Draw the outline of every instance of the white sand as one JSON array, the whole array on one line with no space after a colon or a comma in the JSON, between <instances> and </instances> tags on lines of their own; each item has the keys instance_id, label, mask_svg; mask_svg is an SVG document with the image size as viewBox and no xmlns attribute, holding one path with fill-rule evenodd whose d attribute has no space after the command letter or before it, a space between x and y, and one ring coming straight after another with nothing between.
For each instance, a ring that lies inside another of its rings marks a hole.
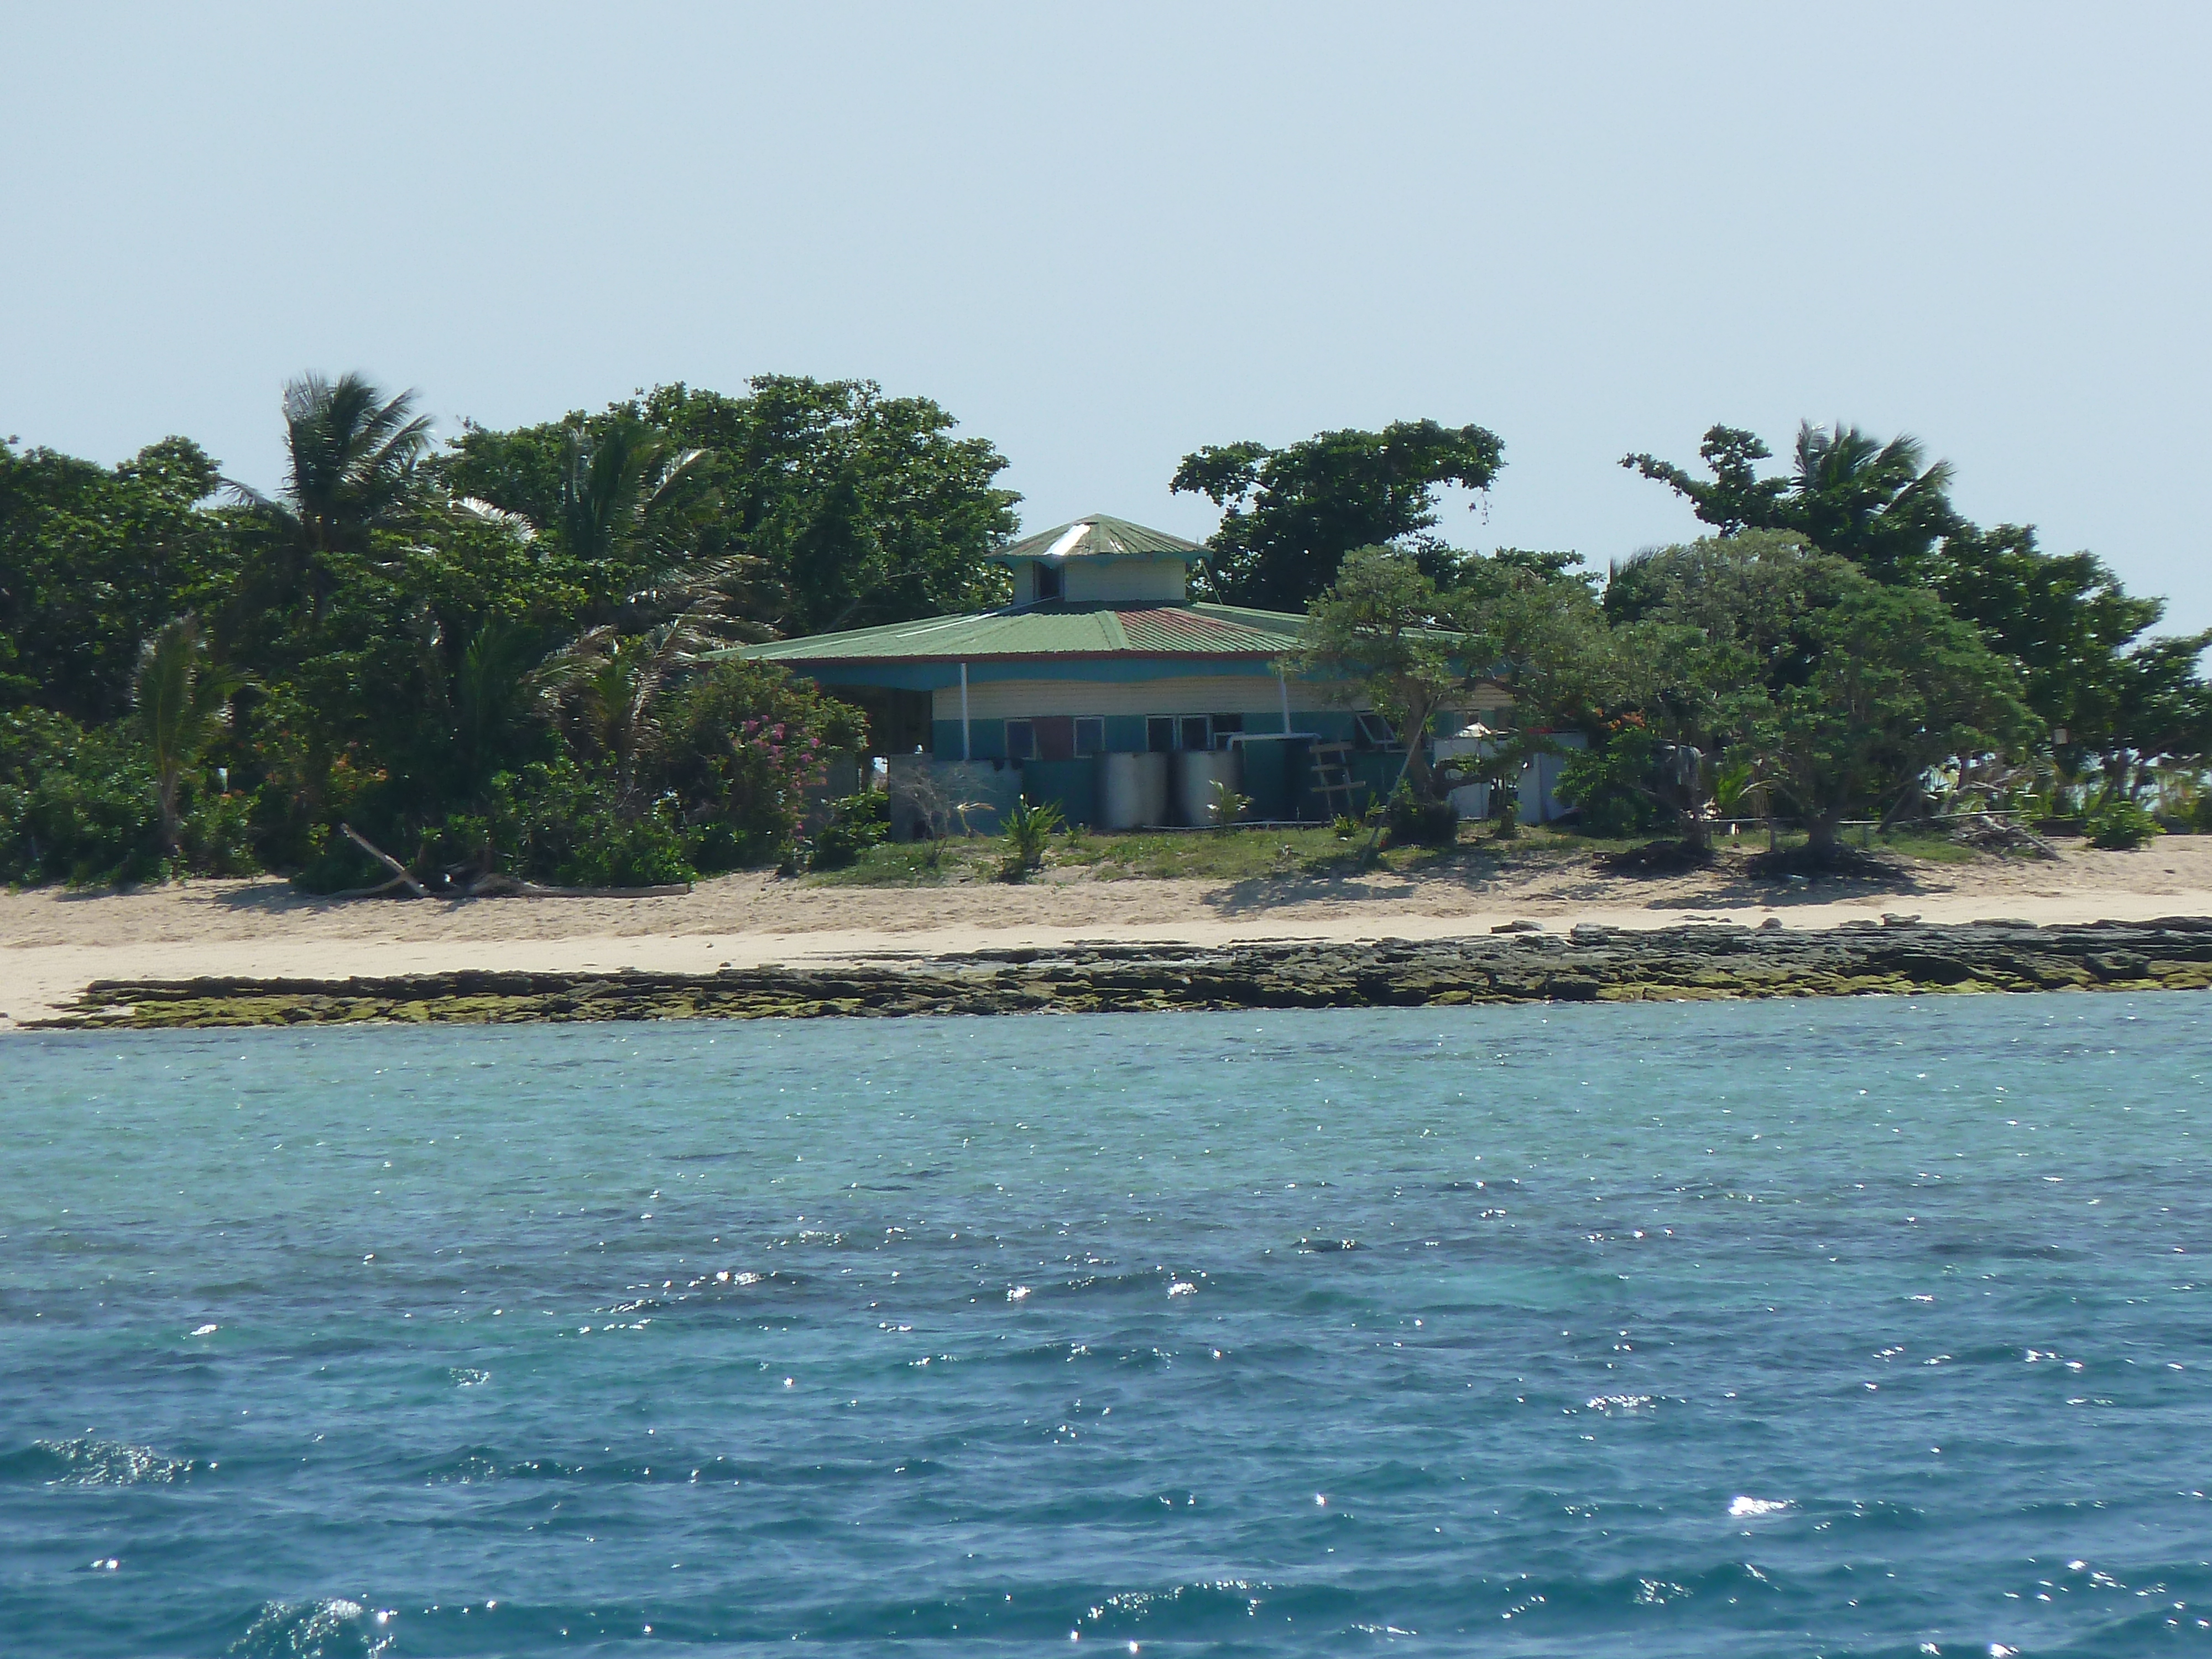
<instances>
[{"instance_id":1,"label":"white sand","mask_svg":"<svg viewBox=\"0 0 2212 1659\"><path fill-rule=\"evenodd\" d=\"M2212 837L2169 837L2133 854L2069 848L2057 864L1984 858L1965 865L1918 864L1908 881L1878 890L1838 882L1783 891L1727 872L1642 882L1599 876L1581 856L1565 856L1489 879L1467 872L1243 883L1073 878L1015 887L983 884L918 889L820 888L754 875L717 878L684 897L639 900L321 901L300 897L280 880L206 881L125 894L0 893L0 1030L46 1015L96 979L384 975L466 969L713 970L719 967L920 956L1086 940L1210 945L1276 939L1432 939L1480 933L1522 917L1559 930L1581 922L1651 928L1696 919L1822 927L1895 912L1936 922L2008 917L2044 924L2212 915Z\"/></svg>"}]
</instances>

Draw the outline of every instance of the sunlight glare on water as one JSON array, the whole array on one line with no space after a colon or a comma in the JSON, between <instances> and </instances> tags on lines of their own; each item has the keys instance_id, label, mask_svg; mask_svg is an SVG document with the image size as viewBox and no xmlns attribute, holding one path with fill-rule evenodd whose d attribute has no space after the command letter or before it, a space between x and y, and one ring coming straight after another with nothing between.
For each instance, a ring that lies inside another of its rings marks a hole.
<instances>
[{"instance_id":1,"label":"sunlight glare on water","mask_svg":"<svg viewBox=\"0 0 2212 1659\"><path fill-rule=\"evenodd\" d=\"M1023 1650L1100 1641L1149 1654L2132 1654L2212 1649L2204 1146L2212 1001L2174 995L595 1027L19 1036L0 1042L10 1100L0 1186L0 1653L356 1656Z\"/></svg>"}]
</instances>

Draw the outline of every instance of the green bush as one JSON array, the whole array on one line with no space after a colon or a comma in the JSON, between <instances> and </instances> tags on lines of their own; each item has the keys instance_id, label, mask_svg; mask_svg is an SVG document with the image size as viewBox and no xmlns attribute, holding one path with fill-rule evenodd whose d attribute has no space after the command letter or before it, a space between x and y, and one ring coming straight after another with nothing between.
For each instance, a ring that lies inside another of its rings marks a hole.
<instances>
[{"instance_id":1,"label":"green bush","mask_svg":"<svg viewBox=\"0 0 2212 1659\"><path fill-rule=\"evenodd\" d=\"M1409 789L1401 788L1391 799L1386 817L1390 840L1393 845L1448 846L1456 842L1458 832L1457 811L1449 802L1417 802Z\"/></svg>"},{"instance_id":2,"label":"green bush","mask_svg":"<svg viewBox=\"0 0 2212 1659\"><path fill-rule=\"evenodd\" d=\"M196 873L222 877L234 877L255 873L260 867L253 851L254 797L243 793L223 794L208 791L192 798L181 819L179 839L186 866Z\"/></svg>"},{"instance_id":3,"label":"green bush","mask_svg":"<svg viewBox=\"0 0 2212 1659\"><path fill-rule=\"evenodd\" d=\"M0 881L20 886L60 880L76 885L137 883L161 879L169 873L153 771L137 738L122 726L82 728L64 715L31 708L0 715Z\"/></svg>"},{"instance_id":4,"label":"green bush","mask_svg":"<svg viewBox=\"0 0 2212 1659\"><path fill-rule=\"evenodd\" d=\"M1024 796L1004 816L1006 854L1001 862L999 873L1003 880L1019 881L1042 866L1048 837L1062 823L1061 809L1052 802L1033 805Z\"/></svg>"},{"instance_id":5,"label":"green bush","mask_svg":"<svg viewBox=\"0 0 2212 1659\"><path fill-rule=\"evenodd\" d=\"M2156 821L2140 804L2130 799L2116 799L2093 810L2085 818L2085 830L2091 846L2109 850L2136 850L2161 833Z\"/></svg>"},{"instance_id":6,"label":"green bush","mask_svg":"<svg viewBox=\"0 0 2212 1659\"><path fill-rule=\"evenodd\" d=\"M886 841L890 829L889 797L885 792L866 789L832 803L829 819L812 839L809 866L818 871L850 867L861 853Z\"/></svg>"},{"instance_id":7,"label":"green bush","mask_svg":"<svg viewBox=\"0 0 2212 1659\"><path fill-rule=\"evenodd\" d=\"M1232 788L1224 780L1215 780L1211 784L1206 813L1208 824L1214 830L1224 833L1233 830L1252 808L1252 797Z\"/></svg>"},{"instance_id":8,"label":"green bush","mask_svg":"<svg viewBox=\"0 0 2212 1659\"><path fill-rule=\"evenodd\" d=\"M1568 753L1554 792L1559 798L1579 808L1579 830L1587 836L1612 839L1659 833L1673 825L1674 817L1647 791L1656 766L1653 740L1647 732L1632 727L1617 732L1602 746Z\"/></svg>"},{"instance_id":9,"label":"green bush","mask_svg":"<svg viewBox=\"0 0 2212 1659\"><path fill-rule=\"evenodd\" d=\"M502 774L495 779L484 828L491 848L503 868L532 879L562 885L623 887L681 883L696 879L684 831L669 802L656 802L641 812L619 811L608 782L569 758L528 765L519 774Z\"/></svg>"}]
</instances>

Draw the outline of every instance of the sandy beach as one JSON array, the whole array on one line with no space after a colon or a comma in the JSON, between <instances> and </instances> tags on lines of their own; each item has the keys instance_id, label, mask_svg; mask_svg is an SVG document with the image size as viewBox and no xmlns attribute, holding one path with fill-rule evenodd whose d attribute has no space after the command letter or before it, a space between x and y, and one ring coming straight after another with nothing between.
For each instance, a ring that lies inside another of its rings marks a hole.
<instances>
[{"instance_id":1,"label":"sandy beach","mask_svg":"<svg viewBox=\"0 0 2212 1659\"><path fill-rule=\"evenodd\" d=\"M981 883L930 888L827 887L752 873L703 882L689 896L646 899L377 900L335 902L301 896L283 880L203 881L124 893L45 890L0 894L0 1030L46 1016L97 979L385 975L464 969L713 971L718 968L867 961L1083 941L1216 945L1279 939L1435 939L1480 933L1516 919L1562 930L1583 922L1645 929L1701 919L1820 928L1899 913L1934 923L2005 918L2047 924L2212 915L2212 837L2171 837L2131 854L2068 847L2057 862L1981 858L1965 864L1913 863L1904 879L1884 884L1829 881L1790 889L1750 881L1726 866L1705 874L1640 881L1601 875L1579 854L1537 860L1500 873L1443 872L1230 883L1073 877L1017 886Z\"/></svg>"}]
</instances>

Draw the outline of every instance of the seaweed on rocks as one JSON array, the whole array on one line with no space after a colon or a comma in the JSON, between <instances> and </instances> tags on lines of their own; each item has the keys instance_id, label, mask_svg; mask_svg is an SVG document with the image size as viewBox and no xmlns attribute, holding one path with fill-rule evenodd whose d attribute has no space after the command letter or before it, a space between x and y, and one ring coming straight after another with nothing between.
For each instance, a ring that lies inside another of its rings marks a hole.
<instances>
[{"instance_id":1,"label":"seaweed on rocks","mask_svg":"<svg viewBox=\"0 0 2212 1659\"><path fill-rule=\"evenodd\" d=\"M1527 1001L1646 1001L1831 995L2212 988L2212 918L2041 927L2009 921L1937 926L1895 916L1820 931L1699 923L1642 931L1580 925L1562 936L1531 931L1424 941L1257 943L1212 948L1172 945L1076 945L798 967L764 966L696 975L627 970L609 974L477 970L345 980L220 978L97 982L46 1026L82 1029L272 1025L368 1022L461 1024L703 1018L799 1018L1433 1006Z\"/></svg>"}]
</instances>

